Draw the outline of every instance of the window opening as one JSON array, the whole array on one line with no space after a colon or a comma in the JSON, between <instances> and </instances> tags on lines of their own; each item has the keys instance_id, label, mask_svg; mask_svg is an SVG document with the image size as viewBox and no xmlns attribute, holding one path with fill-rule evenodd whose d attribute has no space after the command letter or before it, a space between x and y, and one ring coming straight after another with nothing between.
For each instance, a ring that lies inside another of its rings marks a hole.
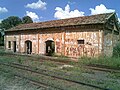
<instances>
[{"instance_id":1,"label":"window opening","mask_svg":"<svg viewBox=\"0 0 120 90\"><path fill-rule=\"evenodd\" d=\"M84 44L84 40L77 40L78 44Z\"/></svg>"}]
</instances>

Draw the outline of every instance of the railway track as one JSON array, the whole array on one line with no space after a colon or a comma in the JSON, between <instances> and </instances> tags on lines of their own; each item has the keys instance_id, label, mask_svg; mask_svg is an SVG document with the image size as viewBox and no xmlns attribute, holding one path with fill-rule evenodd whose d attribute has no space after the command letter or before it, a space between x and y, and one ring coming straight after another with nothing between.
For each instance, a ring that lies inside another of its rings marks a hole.
<instances>
[{"instance_id":1,"label":"railway track","mask_svg":"<svg viewBox=\"0 0 120 90\"><path fill-rule=\"evenodd\" d=\"M30 78L19 74L14 73L10 74L13 75L13 76L21 78L26 80L30 82L28 83L31 83L36 86L37 86L39 90L39 88L44 88L44 90L53 90L53 89L57 90L64 90L66 89L59 88L59 87L48 84L44 83L45 82L41 82L37 80L35 80ZM1 71L5 73L9 73L9 71L5 70L4 71L1 67L0 69ZM52 89L50 88L54 88Z\"/></svg>"},{"instance_id":2,"label":"railway track","mask_svg":"<svg viewBox=\"0 0 120 90\"><path fill-rule=\"evenodd\" d=\"M76 83L76 84L85 85L85 86L93 87L93 88L101 89L101 90L110 90L111 89L103 88L104 87L96 86L91 84L85 83L84 82L76 81L75 80L71 80L72 79L64 78L64 77L59 77L57 75L52 75L52 74L45 73L47 70L43 70L42 68L41 70L39 69L39 70L37 70L35 69L34 71L31 67L28 66L22 65L21 64L17 64L17 63L9 63L8 65L7 63L0 63L0 65L9 66L9 67L17 68L17 69L21 69L21 70L29 71L33 73L41 74L41 75L49 76L55 79L60 79L60 80L64 80L70 82L70 83ZM47 85L51 87L56 88L56 89L63 90L65 89L59 88L60 87L52 86L52 85ZM44 84L45 83L39 82L34 80L33 81L31 80L33 82ZM20 77L20 75L16 75ZM27 78L27 77L23 77L23 78ZM52 72L55 73L55 72ZM39 71L40 70L40 71ZM51 72L51 71L50 71ZM21 76L22 77L22 76ZM29 79L30 80L30 79ZM45 84L46 85L46 84Z\"/></svg>"},{"instance_id":3,"label":"railway track","mask_svg":"<svg viewBox=\"0 0 120 90\"><path fill-rule=\"evenodd\" d=\"M11 53L5 53L1 55L15 56L20 56L27 57L34 58L34 61L41 61L41 62L44 61L51 61L61 64L67 64L72 61L66 59L70 59L71 58L67 58L64 60L56 57L42 56L37 55L39 56L25 54ZM29 59L28 58L28 60L29 60ZM31 60L32 60L32 59L31 58ZM36 60L36 59L37 59L38 60ZM74 61L73 60L73 62L74 62Z\"/></svg>"},{"instance_id":4,"label":"railway track","mask_svg":"<svg viewBox=\"0 0 120 90\"><path fill-rule=\"evenodd\" d=\"M50 86L41 82L36 81L32 79L25 77L21 75L17 74L13 73L15 74L12 74L13 76L21 78L26 80L30 82L28 83L31 83L36 86L37 86L38 90L40 88L44 88L45 90L49 89L50 90L49 87ZM1 67L0 70L0 71L5 73L9 73L9 71L5 70L4 71Z\"/></svg>"},{"instance_id":5,"label":"railway track","mask_svg":"<svg viewBox=\"0 0 120 90\"><path fill-rule=\"evenodd\" d=\"M99 71L109 72L120 73L120 70L119 69L115 69L107 67L104 66L103 68L101 64L101 66L93 65L86 65L88 66L83 66L86 68Z\"/></svg>"}]
</instances>

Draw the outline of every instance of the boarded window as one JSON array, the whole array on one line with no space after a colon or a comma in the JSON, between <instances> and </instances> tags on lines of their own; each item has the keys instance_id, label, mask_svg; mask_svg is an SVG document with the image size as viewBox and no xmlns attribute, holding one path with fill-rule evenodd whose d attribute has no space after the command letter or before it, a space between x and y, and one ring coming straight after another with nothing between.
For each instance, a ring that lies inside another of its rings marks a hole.
<instances>
[{"instance_id":1,"label":"boarded window","mask_svg":"<svg viewBox=\"0 0 120 90\"><path fill-rule=\"evenodd\" d=\"M84 44L84 40L77 40L78 44Z\"/></svg>"},{"instance_id":2,"label":"boarded window","mask_svg":"<svg viewBox=\"0 0 120 90\"><path fill-rule=\"evenodd\" d=\"M11 48L11 41L8 41L8 48Z\"/></svg>"}]
</instances>

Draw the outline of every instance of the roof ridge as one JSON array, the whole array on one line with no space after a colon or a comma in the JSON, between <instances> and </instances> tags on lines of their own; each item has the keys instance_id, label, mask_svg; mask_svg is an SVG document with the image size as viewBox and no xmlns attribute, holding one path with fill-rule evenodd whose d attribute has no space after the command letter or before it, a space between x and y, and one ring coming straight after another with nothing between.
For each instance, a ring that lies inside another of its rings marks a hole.
<instances>
[{"instance_id":1,"label":"roof ridge","mask_svg":"<svg viewBox=\"0 0 120 90\"><path fill-rule=\"evenodd\" d=\"M101 15L110 14L112 14L116 12L111 12L109 13L104 13L91 15L85 16L81 16L69 18L62 19L52 20L40 22L37 23L40 23L48 22L55 21L64 20L73 19L85 17L89 17Z\"/></svg>"},{"instance_id":2,"label":"roof ridge","mask_svg":"<svg viewBox=\"0 0 120 90\"><path fill-rule=\"evenodd\" d=\"M29 24L37 24L49 22L55 21L59 21L72 19L80 18L84 17L82 18L87 17L91 17L100 15L111 14L115 13L116 12L112 12L110 13L104 13L92 15L85 16L81 16L69 18L62 19L52 20L39 22L30 23L26 23L26 25ZM21 25L25 25L23 24L18 24Z\"/></svg>"},{"instance_id":3,"label":"roof ridge","mask_svg":"<svg viewBox=\"0 0 120 90\"><path fill-rule=\"evenodd\" d=\"M47 28L54 27L69 26L75 25L90 24L96 24L100 23L98 24L102 23L101 24L105 23L106 19L104 18L107 18L113 14L114 13L102 13L104 14L99 14L87 16L83 16L71 18L61 19L57 20L53 20L41 22L36 23L22 24L19 25L8 30L5 31L22 30L32 29Z\"/></svg>"}]
</instances>

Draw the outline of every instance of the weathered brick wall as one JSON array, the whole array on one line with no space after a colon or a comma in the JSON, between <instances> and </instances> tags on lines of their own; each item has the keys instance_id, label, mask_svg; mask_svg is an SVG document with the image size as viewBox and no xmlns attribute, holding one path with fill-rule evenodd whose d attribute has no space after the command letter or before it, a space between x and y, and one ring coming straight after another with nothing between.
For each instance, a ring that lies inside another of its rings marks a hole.
<instances>
[{"instance_id":1,"label":"weathered brick wall","mask_svg":"<svg viewBox=\"0 0 120 90\"><path fill-rule=\"evenodd\" d=\"M66 35L65 40L65 54L66 56L79 57L85 56L90 57L95 57L101 54L102 48L102 31L93 31L92 33L92 31L76 32L71 32L67 31L65 37ZM84 44L78 44L78 41L76 40L84 40Z\"/></svg>"},{"instance_id":2,"label":"weathered brick wall","mask_svg":"<svg viewBox=\"0 0 120 90\"><path fill-rule=\"evenodd\" d=\"M8 51L9 50L13 51L13 42L16 41L16 51L19 52L19 36L17 35L6 35L5 38L5 47ZM11 43L11 48L8 48L8 41L12 42Z\"/></svg>"},{"instance_id":3,"label":"weathered brick wall","mask_svg":"<svg viewBox=\"0 0 120 90\"><path fill-rule=\"evenodd\" d=\"M62 44L63 40L62 36L63 38L63 33L61 32L57 32L59 33L52 31L46 31L48 32L43 32L39 33L39 53L41 54L45 54L46 47L46 43L44 43L48 40L50 40L54 41L55 45L55 52L56 54L60 54L61 56L62 52L62 45L63 43Z\"/></svg>"},{"instance_id":4,"label":"weathered brick wall","mask_svg":"<svg viewBox=\"0 0 120 90\"><path fill-rule=\"evenodd\" d=\"M55 53L61 55L65 55L71 57L78 57L87 56L94 57L100 55L102 50L102 31L98 30L90 31L85 31L77 30L77 32L74 28L74 31L69 30L62 30L59 28L55 29L51 29L43 31L42 32L38 30L38 32L31 34L30 32L22 33L14 35L6 35L6 48L8 48L8 41L12 41L10 42L16 41L17 43L17 52L22 52L22 53L26 52L26 48L25 41L30 40L32 43L32 53L39 54L45 54L46 52L46 43L44 43L48 40L53 40L55 44ZM84 40L84 44L78 44L78 40ZM13 50L13 45L11 45L11 50Z\"/></svg>"},{"instance_id":5,"label":"weathered brick wall","mask_svg":"<svg viewBox=\"0 0 120 90\"><path fill-rule=\"evenodd\" d=\"M108 56L112 56L113 52L113 47L115 46L119 39L119 35L114 33L111 32L113 31L106 31L108 30L104 31L104 44L103 42L104 48L103 47L104 53L104 55Z\"/></svg>"},{"instance_id":6,"label":"weathered brick wall","mask_svg":"<svg viewBox=\"0 0 120 90\"><path fill-rule=\"evenodd\" d=\"M23 34L19 35L20 39L19 43L20 41L20 52L26 52L26 50L25 41L30 40L32 43L32 53L34 53L38 54L38 35L36 34L31 34L27 33L29 34Z\"/></svg>"},{"instance_id":7,"label":"weathered brick wall","mask_svg":"<svg viewBox=\"0 0 120 90\"><path fill-rule=\"evenodd\" d=\"M32 54L45 54L46 52L46 43L44 43L48 40L53 40L55 44L55 53L59 54L60 55L61 55L63 50L62 50L63 48L62 47L64 43L61 42L64 42L64 36L63 32L60 32L58 28L58 31L56 31L50 30L52 31L46 30L47 31L38 32L31 34L31 32L27 32L23 33L23 32L19 34L10 35L6 35L5 38L6 43L5 45L6 49L10 50L8 47L8 41L11 41L11 51L13 51L13 41L16 41L17 43L16 48L17 46L17 52L20 52L25 53L26 51L26 46L25 41L30 40L32 43Z\"/></svg>"}]
</instances>

